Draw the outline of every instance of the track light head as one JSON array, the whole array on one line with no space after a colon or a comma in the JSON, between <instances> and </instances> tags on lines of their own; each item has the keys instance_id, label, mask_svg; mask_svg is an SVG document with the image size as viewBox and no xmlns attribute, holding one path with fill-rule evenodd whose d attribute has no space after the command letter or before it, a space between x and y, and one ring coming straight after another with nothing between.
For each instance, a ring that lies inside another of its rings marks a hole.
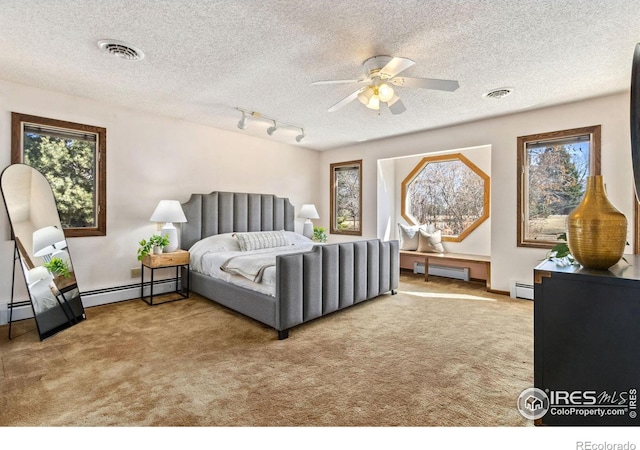
<instances>
[{"instance_id":1,"label":"track light head","mask_svg":"<svg viewBox=\"0 0 640 450\"><path fill-rule=\"evenodd\" d=\"M243 110L242 112L242 117L239 121L237 125L239 129L243 130L246 129L248 119L245 112Z\"/></svg>"},{"instance_id":2,"label":"track light head","mask_svg":"<svg viewBox=\"0 0 640 450\"><path fill-rule=\"evenodd\" d=\"M304 129L302 126L289 123L283 122L271 117L264 116L260 112L252 111L242 108L237 107L236 110L242 114L242 118L238 121L237 126L239 129L244 130L247 128L249 120L260 120L272 122L272 125L266 131L269 136L271 136L279 129L286 129L300 130L299 134L295 138L298 143L302 141L305 137Z\"/></svg>"}]
</instances>

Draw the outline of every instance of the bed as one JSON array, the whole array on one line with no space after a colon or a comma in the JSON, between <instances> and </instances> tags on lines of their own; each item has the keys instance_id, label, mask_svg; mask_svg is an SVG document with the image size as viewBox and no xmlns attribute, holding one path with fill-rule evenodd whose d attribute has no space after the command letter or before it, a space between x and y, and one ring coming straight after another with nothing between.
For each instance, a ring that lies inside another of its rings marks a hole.
<instances>
[{"instance_id":1,"label":"bed","mask_svg":"<svg viewBox=\"0 0 640 450\"><path fill-rule=\"evenodd\" d=\"M335 244L315 244L294 233L294 208L288 199L269 194L260 194L225 192L213 192L209 194L192 194L189 200L182 205L187 221L181 225L181 248L193 251L189 277L189 290L276 329L279 339L287 339L290 328L387 293L396 294L399 277L399 242L374 239ZM269 270L273 283L272 292L254 290L251 286L231 283L228 279L219 279L202 272L199 267L202 263L201 256L208 251L197 248L202 241L213 236L263 232L285 232L290 242L300 239L300 246L293 245L275 257L275 262Z\"/></svg>"}]
</instances>

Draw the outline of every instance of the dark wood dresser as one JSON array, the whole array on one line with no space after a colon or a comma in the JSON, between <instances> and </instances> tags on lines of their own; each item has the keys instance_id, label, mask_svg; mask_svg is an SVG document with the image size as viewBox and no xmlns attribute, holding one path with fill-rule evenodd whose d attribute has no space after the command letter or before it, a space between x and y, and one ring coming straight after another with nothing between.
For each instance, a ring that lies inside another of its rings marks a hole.
<instances>
[{"instance_id":1,"label":"dark wood dresser","mask_svg":"<svg viewBox=\"0 0 640 450\"><path fill-rule=\"evenodd\" d=\"M625 255L625 259L606 271L584 269L580 266L560 267L549 261L542 262L534 270L534 371L535 387L545 392L549 398L549 411L535 423L541 425L640 425L640 421L637 417L640 385L640 255Z\"/></svg>"}]
</instances>

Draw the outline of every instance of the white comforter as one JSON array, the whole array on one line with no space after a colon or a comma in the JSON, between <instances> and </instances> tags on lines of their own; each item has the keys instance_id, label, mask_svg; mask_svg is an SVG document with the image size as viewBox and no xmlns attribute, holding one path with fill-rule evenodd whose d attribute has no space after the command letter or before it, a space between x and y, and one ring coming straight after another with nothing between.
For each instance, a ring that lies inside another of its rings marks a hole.
<instances>
[{"instance_id":1,"label":"white comforter","mask_svg":"<svg viewBox=\"0 0 640 450\"><path fill-rule=\"evenodd\" d=\"M309 250L313 247L314 243L309 240L303 240L293 236L290 240L290 245L272 248L250 251L240 251L238 245L237 249L230 234L228 235L219 235L204 239L193 245L190 250L191 270L243 287L248 288L267 295L275 296L275 266L266 266L262 272L261 282L256 283L243 276L231 274L221 270L221 266L231 258L242 255L256 254L261 260L267 255L273 255L274 260L276 255L299 252Z\"/></svg>"}]
</instances>

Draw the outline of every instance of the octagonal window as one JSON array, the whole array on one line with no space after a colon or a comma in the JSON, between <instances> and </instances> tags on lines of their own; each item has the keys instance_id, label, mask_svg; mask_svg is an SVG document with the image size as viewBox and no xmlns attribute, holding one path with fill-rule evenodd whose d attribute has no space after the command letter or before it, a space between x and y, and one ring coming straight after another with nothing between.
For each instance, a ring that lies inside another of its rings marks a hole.
<instances>
[{"instance_id":1,"label":"octagonal window","mask_svg":"<svg viewBox=\"0 0 640 450\"><path fill-rule=\"evenodd\" d=\"M486 174L461 154L450 154L423 158L402 183L402 216L406 221L415 225L432 224L443 233L443 241L461 241L489 217L490 179Z\"/></svg>"}]
</instances>

